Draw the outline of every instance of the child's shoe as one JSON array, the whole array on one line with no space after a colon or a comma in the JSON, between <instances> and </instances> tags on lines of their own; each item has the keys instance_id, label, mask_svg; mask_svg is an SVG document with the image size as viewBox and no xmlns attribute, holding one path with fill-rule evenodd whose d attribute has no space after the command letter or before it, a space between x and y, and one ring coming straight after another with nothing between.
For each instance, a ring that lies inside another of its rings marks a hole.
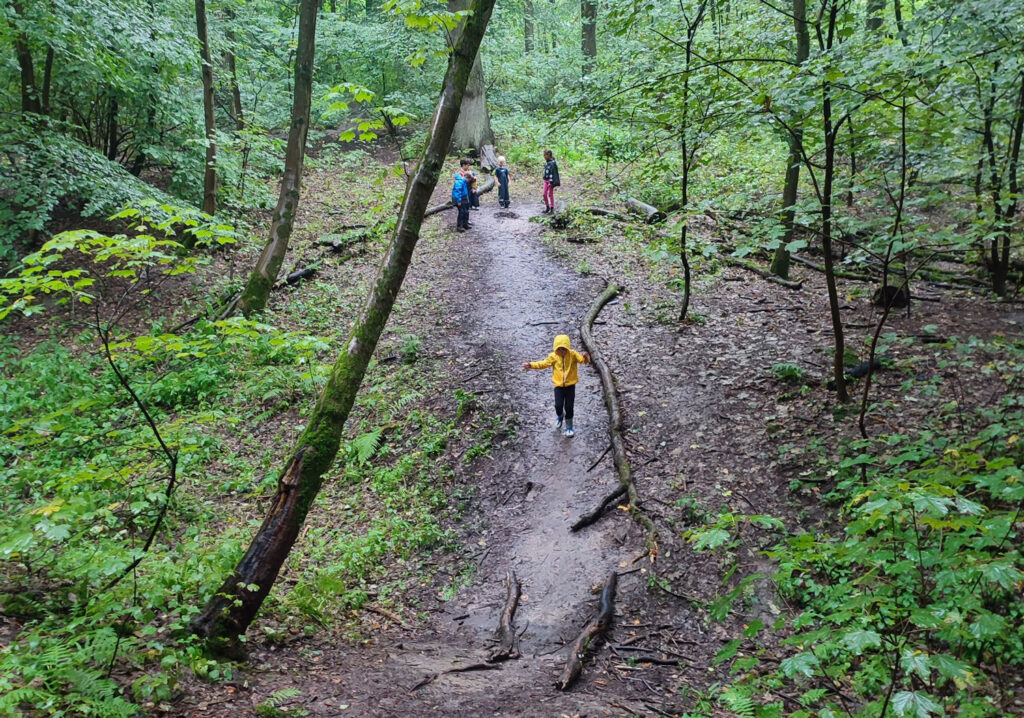
<instances>
[{"instance_id":1,"label":"child's shoe","mask_svg":"<svg viewBox=\"0 0 1024 718\"><path fill-rule=\"evenodd\" d=\"M558 417L556 421L556 430L560 430L562 427L563 422L563 418L562 417Z\"/></svg>"},{"instance_id":2,"label":"child's shoe","mask_svg":"<svg viewBox=\"0 0 1024 718\"><path fill-rule=\"evenodd\" d=\"M573 437L575 433L574 431L573 424L571 420L566 420L566 428L564 434L567 437Z\"/></svg>"}]
</instances>

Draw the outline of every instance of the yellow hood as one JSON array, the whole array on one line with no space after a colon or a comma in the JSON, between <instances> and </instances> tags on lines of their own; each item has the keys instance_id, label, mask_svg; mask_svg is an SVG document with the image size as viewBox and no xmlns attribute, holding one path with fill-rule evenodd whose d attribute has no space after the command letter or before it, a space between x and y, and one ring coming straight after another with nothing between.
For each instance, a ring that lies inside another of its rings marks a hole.
<instances>
[{"instance_id":1,"label":"yellow hood","mask_svg":"<svg viewBox=\"0 0 1024 718\"><path fill-rule=\"evenodd\" d=\"M570 349L570 338L568 335L560 334L555 337L553 343L553 351L556 351L560 348Z\"/></svg>"}]
</instances>

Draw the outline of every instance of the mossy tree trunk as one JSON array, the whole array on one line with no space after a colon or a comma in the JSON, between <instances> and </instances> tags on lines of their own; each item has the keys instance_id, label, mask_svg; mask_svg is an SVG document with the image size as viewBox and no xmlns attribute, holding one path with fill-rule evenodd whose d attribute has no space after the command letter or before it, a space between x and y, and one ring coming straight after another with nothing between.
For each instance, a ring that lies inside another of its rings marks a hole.
<instances>
[{"instance_id":1,"label":"mossy tree trunk","mask_svg":"<svg viewBox=\"0 0 1024 718\"><path fill-rule=\"evenodd\" d=\"M195 0L195 9L198 37L200 45L202 86L203 90L204 123L206 146L202 210L211 215L216 212L217 186L217 156L215 110L215 90L212 59L208 34L206 6L205 0ZM115 152L117 148L111 148L111 153Z\"/></svg>"},{"instance_id":2,"label":"mossy tree trunk","mask_svg":"<svg viewBox=\"0 0 1024 718\"><path fill-rule=\"evenodd\" d=\"M798 189L800 170L800 164L802 160L802 131L798 121L792 125L788 140L789 150L782 200L783 209L781 218L784 228L784 235L774 254L770 272L784 279L789 279L790 255L787 246L791 243L794 233L795 207L798 196ZM797 65L803 65L809 58L809 33L806 20L806 0L792 0L792 13L797 41L796 58Z\"/></svg>"},{"instance_id":3,"label":"mossy tree trunk","mask_svg":"<svg viewBox=\"0 0 1024 718\"><path fill-rule=\"evenodd\" d=\"M487 103L485 82L481 59L478 51L474 60L472 70L462 103L462 108L453 132L452 143L455 149L460 151L469 148L479 150L486 145L494 145L494 137L491 125ZM448 0L448 10L452 12L468 10L470 6L470 0ZM463 29L460 25L453 34L456 44Z\"/></svg>"},{"instance_id":4,"label":"mossy tree trunk","mask_svg":"<svg viewBox=\"0 0 1024 718\"><path fill-rule=\"evenodd\" d=\"M494 5L494 0L473 0L472 13L451 56L439 101L430 125L430 140L408 184L393 238L372 287L368 302L353 328L311 416L281 474L269 512L242 560L192 623L192 630L198 635L218 641L229 641L245 632L268 594L299 532L307 514L338 451L343 429L373 352L388 319L412 257L426 209L441 172L478 49Z\"/></svg>"},{"instance_id":5,"label":"mossy tree trunk","mask_svg":"<svg viewBox=\"0 0 1024 718\"><path fill-rule=\"evenodd\" d=\"M597 52L597 3L593 0L581 0L581 14L582 32L581 49L583 57L583 70L585 76L592 73L596 64Z\"/></svg>"},{"instance_id":6,"label":"mossy tree trunk","mask_svg":"<svg viewBox=\"0 0 1024 718\"><path fill-rule=\"evenodd\" d=\"M319 0L301 0L299 16L298 45L295 63L293 105L285 161L278 202L272 217L269 240L261 254L240 297L239 305L246 318L259 313L264 309L285 257L299 202L311 103L316 27Z\"/></svg>"}]
</instances>

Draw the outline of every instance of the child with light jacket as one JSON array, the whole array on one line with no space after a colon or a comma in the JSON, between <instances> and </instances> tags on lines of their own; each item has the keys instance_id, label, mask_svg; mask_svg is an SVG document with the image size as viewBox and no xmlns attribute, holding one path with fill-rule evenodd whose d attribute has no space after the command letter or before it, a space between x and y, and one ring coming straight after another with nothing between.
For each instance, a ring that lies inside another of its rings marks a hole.
<instances>
[{"instance_id":1,"label":"child with light jacket","mask_svg":"<svg viewBox=\"0 0 1024 718\"><path fill-rule=\"evenodd\" d=\"M590 354L585 351L581 354L572 350L570 346L570 339L566 334L556 335L553 344L553 352L544 360L533 362L526 362L522 364L523 369L542 369L551 367L554 386L555 409L557 418L556 429L562 429L564 414L566 438L574 436L573 424L575 392L578 376L577 368L580 363L590 363Z\"/></svg>"}]
</instances>

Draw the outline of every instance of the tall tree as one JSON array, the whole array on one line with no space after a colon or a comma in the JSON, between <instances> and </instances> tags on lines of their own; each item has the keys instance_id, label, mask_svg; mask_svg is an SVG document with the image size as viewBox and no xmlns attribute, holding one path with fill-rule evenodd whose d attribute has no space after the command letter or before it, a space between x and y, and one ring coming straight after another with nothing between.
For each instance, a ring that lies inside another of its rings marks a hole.
<instances>
[{"instance_id":1,"label":"tall tree","mask_svg":"<svg viewBox=\"0 0 1024 718\"><path fill-rule=\"evenodd\" d=\"M486 88L481 59L478 52L473 64L472 70L462 103L462 109L453 133L452 142L457 149L473 148L478 149L494 142L486 96ZM470 8L470 0L448 0L448 8L450 12L464 11ZM461 24L453 33L453 45L457 42L464 28Z\"/></svg>"},{"instance_id":2,"label":"tall tree","mask_svg":"<svg viewBox=\"0 0 1024 718\"><path fill-rule=\"evenodd\" d=\"M297 536L339 448L343 430L373 352L388 319L410 263L427 207L439 177L479 48L496 0L475 0L450 59L441 94L432 121L430 139L408 184L392 240L383 260L366 305L352 329L306 427L281 472L277 491L267 516L244 557L192 623L192 628L199 636L227 641L244 633L267 596Z\"/></svg>"},{"instance_id":3,"label":"tall tree","mask_svg":"<svg viewBox=\"0 0 1024 718\"><path fill-rule=\"evenodd\" d=\"M24 31L16 27L14 34L14 43L16 55L20 71L21 85L21 106L22 112L35 113L40 113L42 108L38 91L36 84L34 62L28 39ZM24 12L21 0L15 0L12 4L14 15L19 21L23 21Z\"/></svg>"},{"instance_id":4,"label":"tall tree","mask_svg":"<svg viewBox=\"0 0 1024 718\"><path fill-rule=\"evenodd\" d=\"M794 120L788 133L788 142L789 150L782 199L782 221L784 228L783 237L774 254L770 271L778 276L788 280L790 264L790 253L787 247L794 237L795 206L798 196L798 189L801 161L802 129L798 120ZM795 28L796 44L795 60L798 65L802 65L808 60L810 43L806 15L806 0L792 0L792 16Z\"/></svg>"},{"instance_id":5,"label":"tall tree","mask_svg":"<svg viewBox=\"0 0 1024 718\"><path fill-rule=\"evenodd\" d=\"M533 0L524 0L523 7L524 50L528 54L532 53L534 49L535 29L535 16Z\"/></svg>"},{"instance_id":6,"label":"tall tree","mask_svg":"<svg viewBox=\"0 0 1024 718\"><path fill-rule=\"evenodd\" d=\"M582 34L581 48L583 57L583 64L584 74L589 74L593 71L597 55L597 3L593 0L581 0L581 12Z\"/></svg>"},{"instance_id":7,"label":"tall tree","mask_svg":"<svg viewBox=\"0 0 1024 718\"><path fill-rule=\"evenodd\" d=\"M299 201L310 115L318 0L301 0L299 15L298 44L295 63L292 113L285 159L284 173L281 182L278 201L272 217L269 240L262 252L238 301L243 314L248 317L263 310L285 257Z\"/></svg>"},{"instance_id":8,"label":"tall tree","mask_svg":"<svg viewBox=\"0 0 1024 718\"><path fill-rule=\"evenodd\" d=\"M215 110L215 93L213 69L208 32L205 0L195 0L195 9L197 30L200 47L206 151L205 156L204 186L202 210L211 215L216 212L217 190L217 156ZM112 121L112 127L116 127Z\"/></svg>"}]
</instances>

